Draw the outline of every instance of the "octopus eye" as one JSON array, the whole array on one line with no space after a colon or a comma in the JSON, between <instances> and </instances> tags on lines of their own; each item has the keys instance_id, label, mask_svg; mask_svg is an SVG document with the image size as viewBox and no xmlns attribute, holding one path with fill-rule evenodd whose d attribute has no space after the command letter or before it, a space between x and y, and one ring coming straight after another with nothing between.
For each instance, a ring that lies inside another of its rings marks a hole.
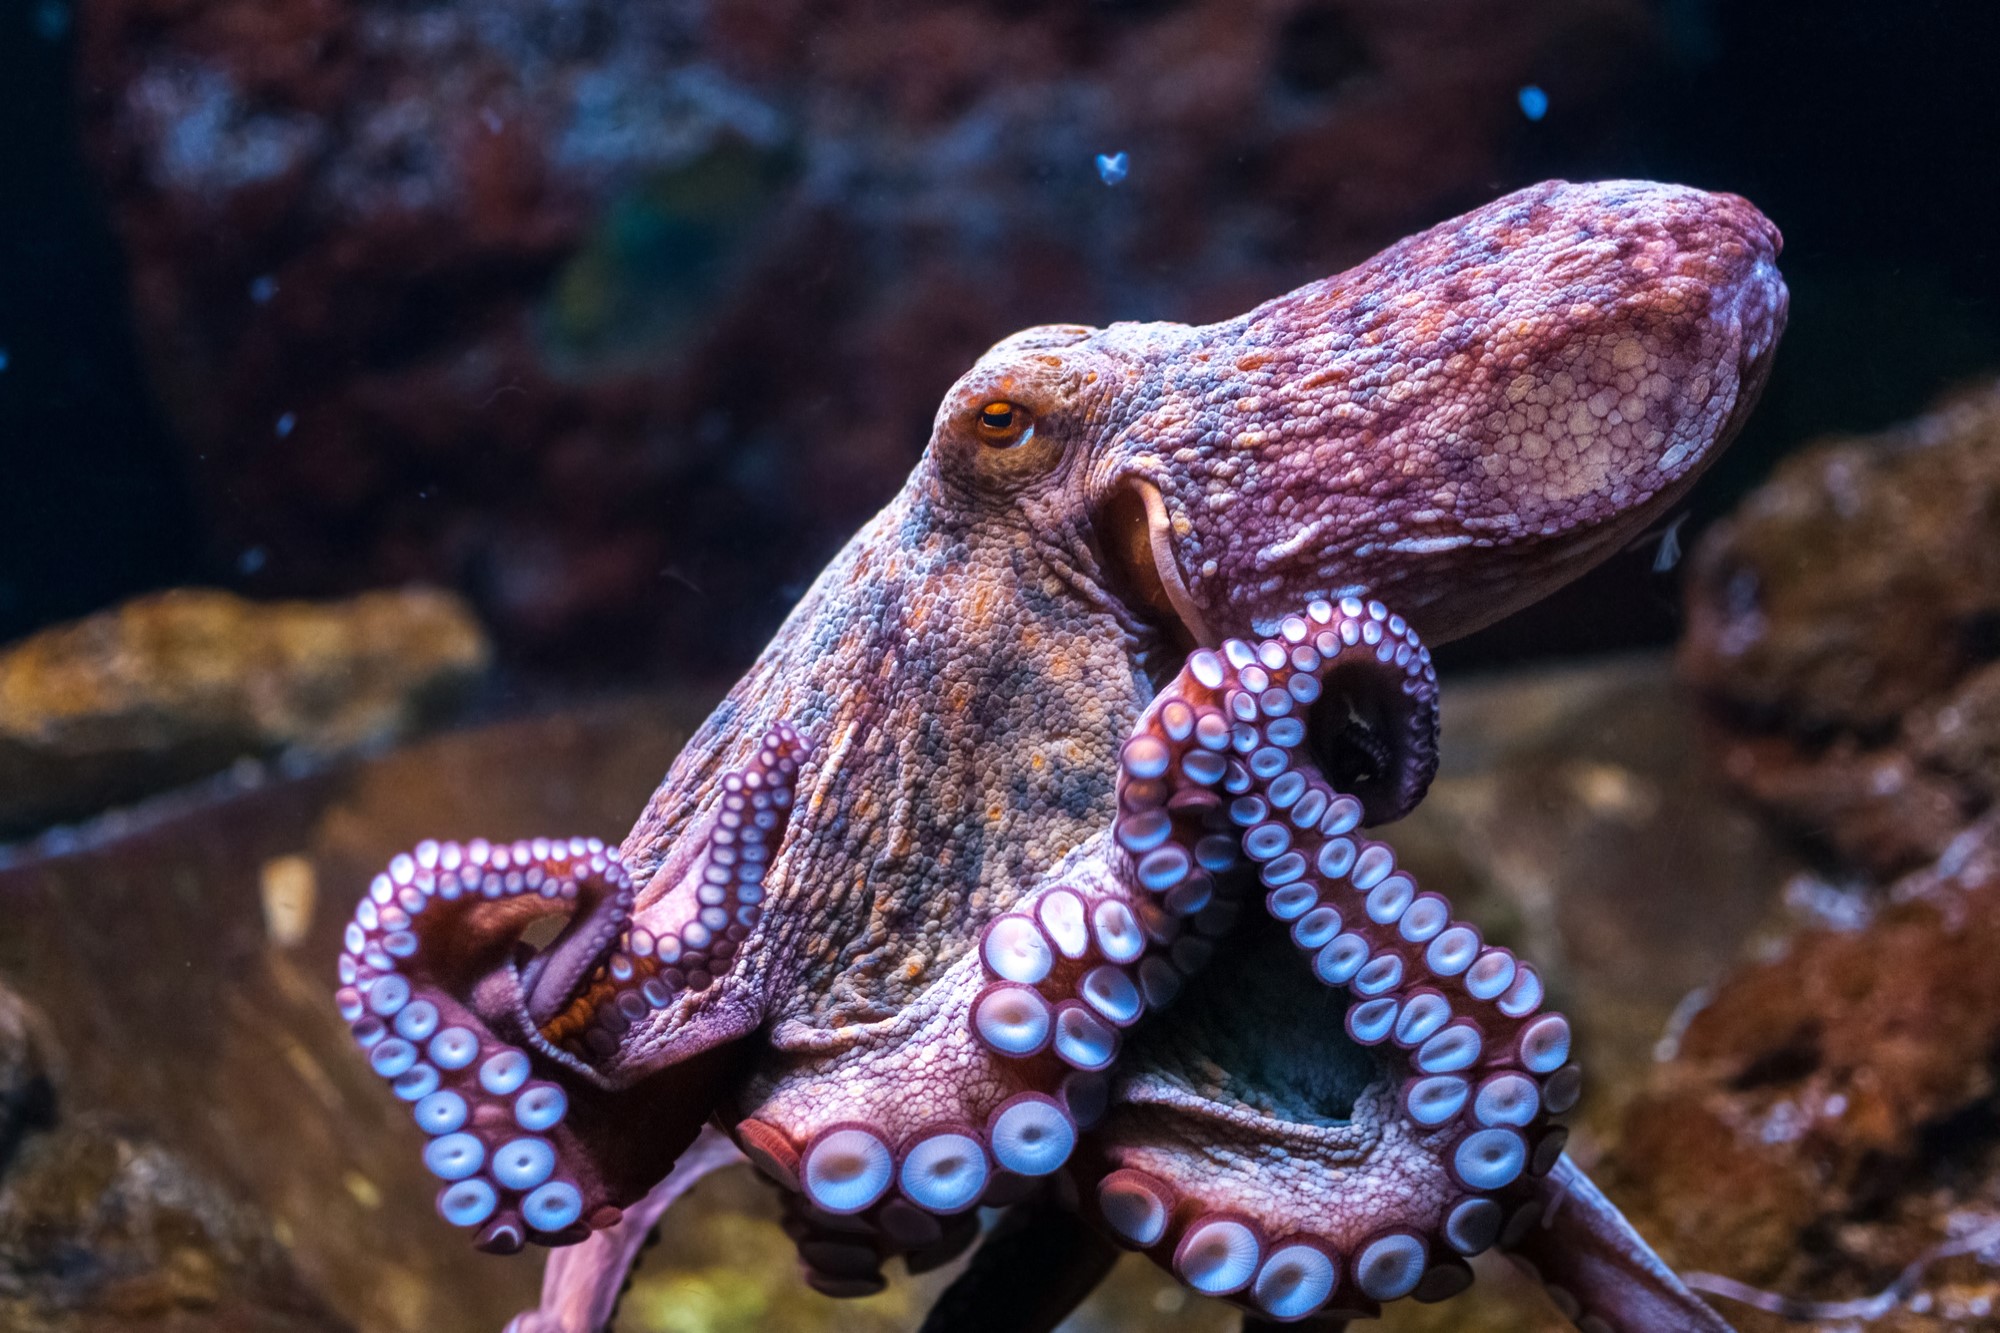
<instances>
[{"instance_id":1,"label":"octopus eye","mask_svg":"<svg viewBox=\"0 0 2000 1333\"><path fill-rule=\"evenodd\" d=\"M985 404L979 411L977 425L978 432L984 443L997 448L1012 448L1028 442L1033 433L1032 419L1026 410L1011 402L997 400Z\"/></svg>"}]
</instances>

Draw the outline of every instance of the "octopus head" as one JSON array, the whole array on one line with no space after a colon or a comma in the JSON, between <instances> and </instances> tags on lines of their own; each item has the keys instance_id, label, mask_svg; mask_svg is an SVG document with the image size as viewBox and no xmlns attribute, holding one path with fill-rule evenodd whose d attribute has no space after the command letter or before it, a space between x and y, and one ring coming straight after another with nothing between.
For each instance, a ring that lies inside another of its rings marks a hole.
<instances>
[{"instance_id":1,"label":"octopus head","mask_svg":"<svg viewBox=\"0 0 2000 1333\"><path fill-rule=\"evenodd\" d=\"M1225 323L1037 327L999 342L946 395L926 459L948 504L1061 541L1081 539L1112 598L1156 634L1155 680L1189 648L1272 631L1286 612L1313 599L1370 594L1399 609L1432 645L1468 633L1548 594L1659 519L1730 440L1758 396L1787 313L1776 228L1740 197L1639 182L1548 183L1411 238L1353 270L1305 286ZM1370 802L1371 819L1400 814L1421 792L1413 756L1396 754L1385 712L1362 688L1328 695L1350 719L1315 719L1325 769Z\"/></svg>"},{"instance_id":2,"label":"octopus head","mask_svg":"<svg viewBox=\"0 0 2000 1333\"><path fill-rule=\"evenodd\" d=\"M1659 518L1732 438L1759 394L1787 312L1776 227L1740 197L1643 182L1550 182L1410 238L1355 269L1305 286L1224 323L1044 327L1003 340L955 387L940 413L932 447L941 473L1038 508L1045 520L1086 522L1128 579L1120 591L1191 643L1267 631L1304 600L1368 590L1404 610L1432 644L1463 635L1542 597Z\"/></svg>"}]
</instances>

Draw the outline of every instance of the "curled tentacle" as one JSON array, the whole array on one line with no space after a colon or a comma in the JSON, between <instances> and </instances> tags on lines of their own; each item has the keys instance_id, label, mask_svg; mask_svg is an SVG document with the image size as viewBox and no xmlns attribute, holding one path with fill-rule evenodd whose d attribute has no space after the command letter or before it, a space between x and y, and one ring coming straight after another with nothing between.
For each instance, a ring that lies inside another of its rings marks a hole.
<instances>
[{"instance_id":1,"label":"curled tentacle","mask_svg":"<svg viewBox=\"0 0 2000 1333\"><path fill-rule=\"evenodd\" d=\"M1241 914L1238 825L1244 805L1226 798L1233 753L1251 756L1252 719L1288 718L1276 728L1296 746L1311 743L1306 716L1325 723L1316 753L1363 778L1370 805L1345 796L1337 809L1349 828L1364 812L1382 820L1399 816L1419 801L1435 770L1436 693L1428 655L1404 622L1378 605L1351 599L1339 608L1316 602L1310 618L1287 617L1279 637L1255 649L1232 640L1230 666L1205 653L1193 670L1238 673L1253 690L1230 701L1243 717L1196 705L1184 697L1187 674L1158 698L1121 754L1113 871L1092 878L1084 863L985 927L979 943L986 984L971 1005L971 1028L983 1046L1016 1066L1048 1103L1068 1109L1077 1128L1094 1124L1126 1031L1171 1002L1187 980L1206 966ZM1325 793L1307 798L1298 810L1329 810ZM1266 750L1250 758L1263 767Z\"/></svg>"},{"instance_id":2,"label":"curled tentacle","mask_svg":"<svg viewBox=\"0 0 2000 1333\"><path fill-rule=\"evenodd\" d=\"M1243 854L1258 867L1269 914L1285 924L1319 980L1353 997L1344 1022L1352 1041L1407 1053L1403 1112L1428 1129L1460 1125L1466 1135L1454 1145L1453 1172L1467 1188L1486 1193L1551 1169L1567 1134L1547 1121L1573 1107L1581 1088L1566 1018L1543 1010L1544 988L1536 970L1503 947L1485 946L1476 927L1451 920L1449 903L1397 869L1392 848L1357 835L1371 813L1363 801L1335 790L1319 772L1300 710L1323 697L1339 700L1356 674L1386 693L1381 677L1393 677L1407 703L1402 723L1404 764L1384 782L1398 814L1420 798L1435 770L1436 682L1428 651L1404 620L1379 603L1348 597L1337 606L1321 601L1282 622L1279 634L1255 646L1231 640L1219 654L1202 650L1148 712L1125 752L1124 777L1132 776L1135 755L1168 786L1167 810L1193 790L1222 793ZM1216 837L1179 825L1139 865L1169 861L1156 883L1199 861ZM1121 814L1117 836L1130 849L1137 830L1155 827L1144 813Z\"/></svg>"},{"instance_id":3,"label":"curled tentacle","mask_svg":"<svg viewBox=\"0 0 2000 1333\"><path fill-rule=\"evenodd\" d=\"M671 900L688 899L670 929L634 926L635 886L616 853L595 839L425 842L377 875L347 928L336 1003L370 1062L430 1136L423 1162L443 1183L436 1204L446 1221L475 1229L480 1248L507 1253L529 1241L563 1246L611 1225L662 1178L713 1107L728 1062L718 1041L691 1042L669 1074L605 1073L629 1029L664 1010L682 1010L721 974L758 915L763 872L784 826L804 744L790 727L779 725L750 765L726 778L707 832ZM548 946L536 953L521 940L532 924L555 915L569 918ZM657 1128L646 1135L621 1135L613 1125L618 1117L648 1120Z\"/></svg>"},{"instance_id":4,"label":"curled tentacle","mask_svg":"<svg viewBox=\"0 0 2000 1333\"><path fill-rule=\"evenodd\" d=\"M1350 598L1285 619L1272 639L1199 652L1148 710L1123 754L1117 838L1146 888L1167 898L1220 873L1240 854L1256 866L1272 923L1234 938L1173 1025L1144 1033L1115 1085L1113 1115L1090 1144L1088 1204L1117 1237L1149 1252L1191 1286L1277 1320L1367 1316L1393 1298L1443 1299L1471 1283L1465 1259L1497 1241L1511 1204L1560 1157L1565 1131L1551 1120L1574 1104L1580 1086L1565 1019L1542 1011L1542 984L1533 969L1452 919L1448 903L1397 869L1391 849L1358 836L1364 821L1400 814L1421 797L1435 767L1435 676L1417 635L1382 604ZM1320 772L1330 750L1312 739L1313 726L1362 715L1354 697L1370 698L1379 762L1371 801L1337 791ZM1286 950L1305 954L1307 968L1281 961Z\"/></svg>"}]
</instances>

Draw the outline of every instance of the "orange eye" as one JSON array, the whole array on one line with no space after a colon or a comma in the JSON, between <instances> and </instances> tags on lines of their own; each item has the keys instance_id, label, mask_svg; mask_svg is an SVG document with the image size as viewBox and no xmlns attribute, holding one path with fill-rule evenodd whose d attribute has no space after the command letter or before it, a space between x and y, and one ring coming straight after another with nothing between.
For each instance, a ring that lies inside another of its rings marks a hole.
<instances>
[{"instance_id":1,"label":"orange eye","mask_svg":"<svg viewBox=\"0 0 2000 1333\"><path fill-rule=\"evenodd\" d=\"M1026 442L1033 434L1032 420L1026 410L1010 402L998 400L988 403L980 409L977 425L979 435L984 442L997 448L1012 448Z\"/></svg>"}]
</instances>

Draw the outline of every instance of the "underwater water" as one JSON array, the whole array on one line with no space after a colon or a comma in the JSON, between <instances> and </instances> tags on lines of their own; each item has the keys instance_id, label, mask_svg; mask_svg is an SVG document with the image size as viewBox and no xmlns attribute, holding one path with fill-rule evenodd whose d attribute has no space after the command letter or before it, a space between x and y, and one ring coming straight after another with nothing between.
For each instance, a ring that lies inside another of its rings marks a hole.
<instances>
[{"instance_id":1,"label":"underwater water","mask_svg":"<svg viewBox=\"0 0 2000 1333\"><path fill-rule=\"evenodd\" d=\"M863 5L29 0L0 16L0 1329L700 1330L1549 1329L2000 1328L2000 831L2000 258L1991 237L2000 14L1981 4L1667 0Z\"/></svg>"}]
</instances>

